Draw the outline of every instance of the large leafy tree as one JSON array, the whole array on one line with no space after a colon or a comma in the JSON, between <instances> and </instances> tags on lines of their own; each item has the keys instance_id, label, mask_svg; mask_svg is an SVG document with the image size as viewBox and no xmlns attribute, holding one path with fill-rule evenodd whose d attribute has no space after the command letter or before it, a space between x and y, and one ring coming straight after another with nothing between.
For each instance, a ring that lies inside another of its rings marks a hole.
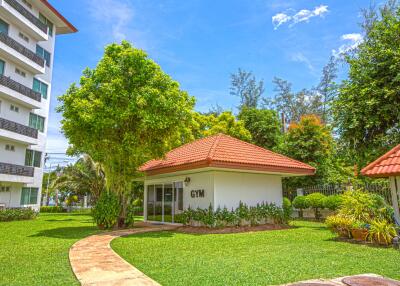
<instances>
[{"instance_id":1,"label":"large leafy tree","mask_svg":"<svg viewBox=\"0 0 400 286\"><path fill-rule=\"evenodd\" d=\"M245 128L251 133L252 141L256 145L269 149L276 149L277 146L279 146L282 140L282 124L276 111L272 110L265 109L247 108L243 108L238 116L241 121L243 121Z\"/></svg>"},{"instance_id":2,"label":"large leafy tree","mask_svg":"<svg viewBox=\"0 0 400 286\"><path fill-rule=\"evenodd\" d=\"M201 138L220 133L223 133L242 140L250 142L251 140L251 136L250 132L246 129L243 121L237 120L233 114L229 111L225 111L217 116L213 114L205 114L195 113L194 118L192 125L192 131L195 138Z\"/></svg>"},{"instance_id":3,"label":"large leafy tree","mask_svg":"<svg viewBox=\"0 0 400 286\"><path fill-rule=\"evenodd\" d=\"M161 70L160 66L150 59L144 51L134 48L128 41L124 41L120 44L112 44L106 47L104 55L95 68L85 70L79 84L72 84L65 94L60 97L61 105L57 110L63 114L62 125L62 131L68 139L70 144L69 153L86 153L103 166L107 179L107 185L109 189L118 193L123 206L127 206L125 193L131 188L132 180L138 176L137 168L148 160L161 157L174 146L191 138L186 138L194 104L194 99L180 89L179 84ZM126 208L122 208L121 219L125 216Z\"/></svg>"},{"instance_id":4,"label":"large leafy tree","mask_svg":"<svg viewBox=\"0 0 400 286\"><path fill-rule=\"evenodd\" d=\"M400 142L400 17L400 7L397 1L390 1L377 11L371 10L365 13L364 30L364 41L358 46L357 50L344 57L349 65L349 78L344 81L337 99L334 103L334 116L337 126L338 133L342 140L344 150L348 150L349 159L361 167L381 154L392 146Z\"/></svg>"},{"instance_id":5,"label":"large leafy tree","mask_svg":"<svg viewBox=\"0 0 400 286\"><path fill-rule=\"evenodd\" d=\"M242 109L243 107L252 108L256 108L258 105L260 99L265 91L264 84L263 80L257 81L255 77L252 72L248 72L239 68L237 73L231 74L231 82L230 93L231 95L239 97L241 101L240 104L239 109Z\"/></svg>"},{"instance_id":6,"label":"large leafy tree","mask_svg":"<svg viewBox=\"0 0 400 286\"><path fill-rule=\"evenodd\" d=\"M314 166L317 170L315 176L302 177L294 178L290 178L285 181L287 186L295 188L317 184L328 183L333 183L345 181L350 174L348 169L344 168L340 161L335 156L334 140L330 131L317 115L307 115L301 117L300 122L290 124L288 131L285 135L284 142L281 147L281 151L290 157Z\"/></svg>"}]
</instances>

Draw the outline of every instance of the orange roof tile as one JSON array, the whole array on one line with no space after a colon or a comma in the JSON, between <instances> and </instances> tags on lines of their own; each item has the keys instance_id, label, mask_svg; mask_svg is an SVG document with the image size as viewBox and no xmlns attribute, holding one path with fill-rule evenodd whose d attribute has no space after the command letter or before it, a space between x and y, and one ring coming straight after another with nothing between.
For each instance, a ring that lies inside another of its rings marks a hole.
<instances>
[{"instance_id":1,"label":"orange roof tile","mask_svg":"<svg viewBox=\"0 0 400 286\"><path fill-rule=\"evenodd\" d=\"M181 146L168 152L164 159L149 161L140 167L140 171L144 172L148 175L152 175L205 167L212 167L238 169L250 170L277 173L283 173L303 175L313 175L315 172L315 168L301 162L260 147L223 134L213 135Z\"/></svg>"},{"instance_id":2,"label":"orange roof tile","mask_svg":"<svg viewBox=\"0 0 400 286\"><path fill-rule=\"evenodd\" d=\"M395 176L400 175L400 144L391 150L361 170L361 174L365 176L376 177L384 177Z\"/></svg>"}]
</instances>

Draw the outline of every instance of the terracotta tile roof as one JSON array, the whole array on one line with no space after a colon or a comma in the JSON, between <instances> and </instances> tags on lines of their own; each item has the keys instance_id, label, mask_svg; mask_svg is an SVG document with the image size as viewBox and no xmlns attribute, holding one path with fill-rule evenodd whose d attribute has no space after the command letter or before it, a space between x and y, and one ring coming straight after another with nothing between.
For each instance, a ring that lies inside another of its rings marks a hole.
<instances>
[{"instance_id":1,"label":"terracotta tile roof","mask_svg":"<svg viewBox=\"0 0 400 286\"><path fill-rule=\"evenodd\" d=\"M361 174L365 176L376 177L384 177L395 176L400 175L400 144L391 150L361 170Z\"/></svg>"},{"instance_id":2,"label":"terracotta tile roof","mask_svg":"<svg viewBox=\"0 0 400 286\"><path fill-rule=\"evenodd\" d=\"M212 136L203 138L179 147L167 153L164 159L147 161L139 170L144 172L148 175L158 174L204 167L213 167L239 169L262 171L276 173L282 173L304 175L313 175L316 169L304 163L303 163L260 147L223 134L219 134Z\"/></svg>"}]
</instances>

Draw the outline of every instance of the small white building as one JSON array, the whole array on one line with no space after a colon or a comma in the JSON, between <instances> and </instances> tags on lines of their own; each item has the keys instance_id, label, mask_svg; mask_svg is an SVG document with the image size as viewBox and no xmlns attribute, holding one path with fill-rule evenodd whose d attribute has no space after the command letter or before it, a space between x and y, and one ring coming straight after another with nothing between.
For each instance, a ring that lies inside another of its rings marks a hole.
<instances>
[{"instance_id":1,"label":"small white building","mask_svg":"<svg viewBox=\"0 0 400 286\"><path fill-rule=\"evenodd\" d=\"M143 165L140 170L145 173L144 215L146 221L175 222L173 217L189 207L206 209L211 205L214 209L226 207L230 209L236 209L241 201L251 207L263 202L274 203L281 206L283 201L281 179L284 177L310 175L315 174L315 168L306 164L257 146L223 134L218 134L189 143L175 149L166 154L165 158L160 160L152 160Z\"/></svg>"}]
</instances>

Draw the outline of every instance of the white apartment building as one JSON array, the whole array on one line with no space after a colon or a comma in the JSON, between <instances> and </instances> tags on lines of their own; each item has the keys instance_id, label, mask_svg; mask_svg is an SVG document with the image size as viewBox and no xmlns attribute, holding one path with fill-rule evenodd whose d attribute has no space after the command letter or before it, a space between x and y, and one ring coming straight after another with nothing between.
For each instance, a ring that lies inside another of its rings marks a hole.
<instances>
[{"instance_id":1,"label":"white apartment building","mask_svg":"<svg viewBox=\"0 0 400 286\"><path fill-rule=\"evenodd\" d=\"M0 0L0 207L12 208L17 207L30 207L38 209L40 205L41 190L50 100L55 41L57 35L77 32L76 28L71 24L46 0Z\"/></svg>"}]
</instances>

